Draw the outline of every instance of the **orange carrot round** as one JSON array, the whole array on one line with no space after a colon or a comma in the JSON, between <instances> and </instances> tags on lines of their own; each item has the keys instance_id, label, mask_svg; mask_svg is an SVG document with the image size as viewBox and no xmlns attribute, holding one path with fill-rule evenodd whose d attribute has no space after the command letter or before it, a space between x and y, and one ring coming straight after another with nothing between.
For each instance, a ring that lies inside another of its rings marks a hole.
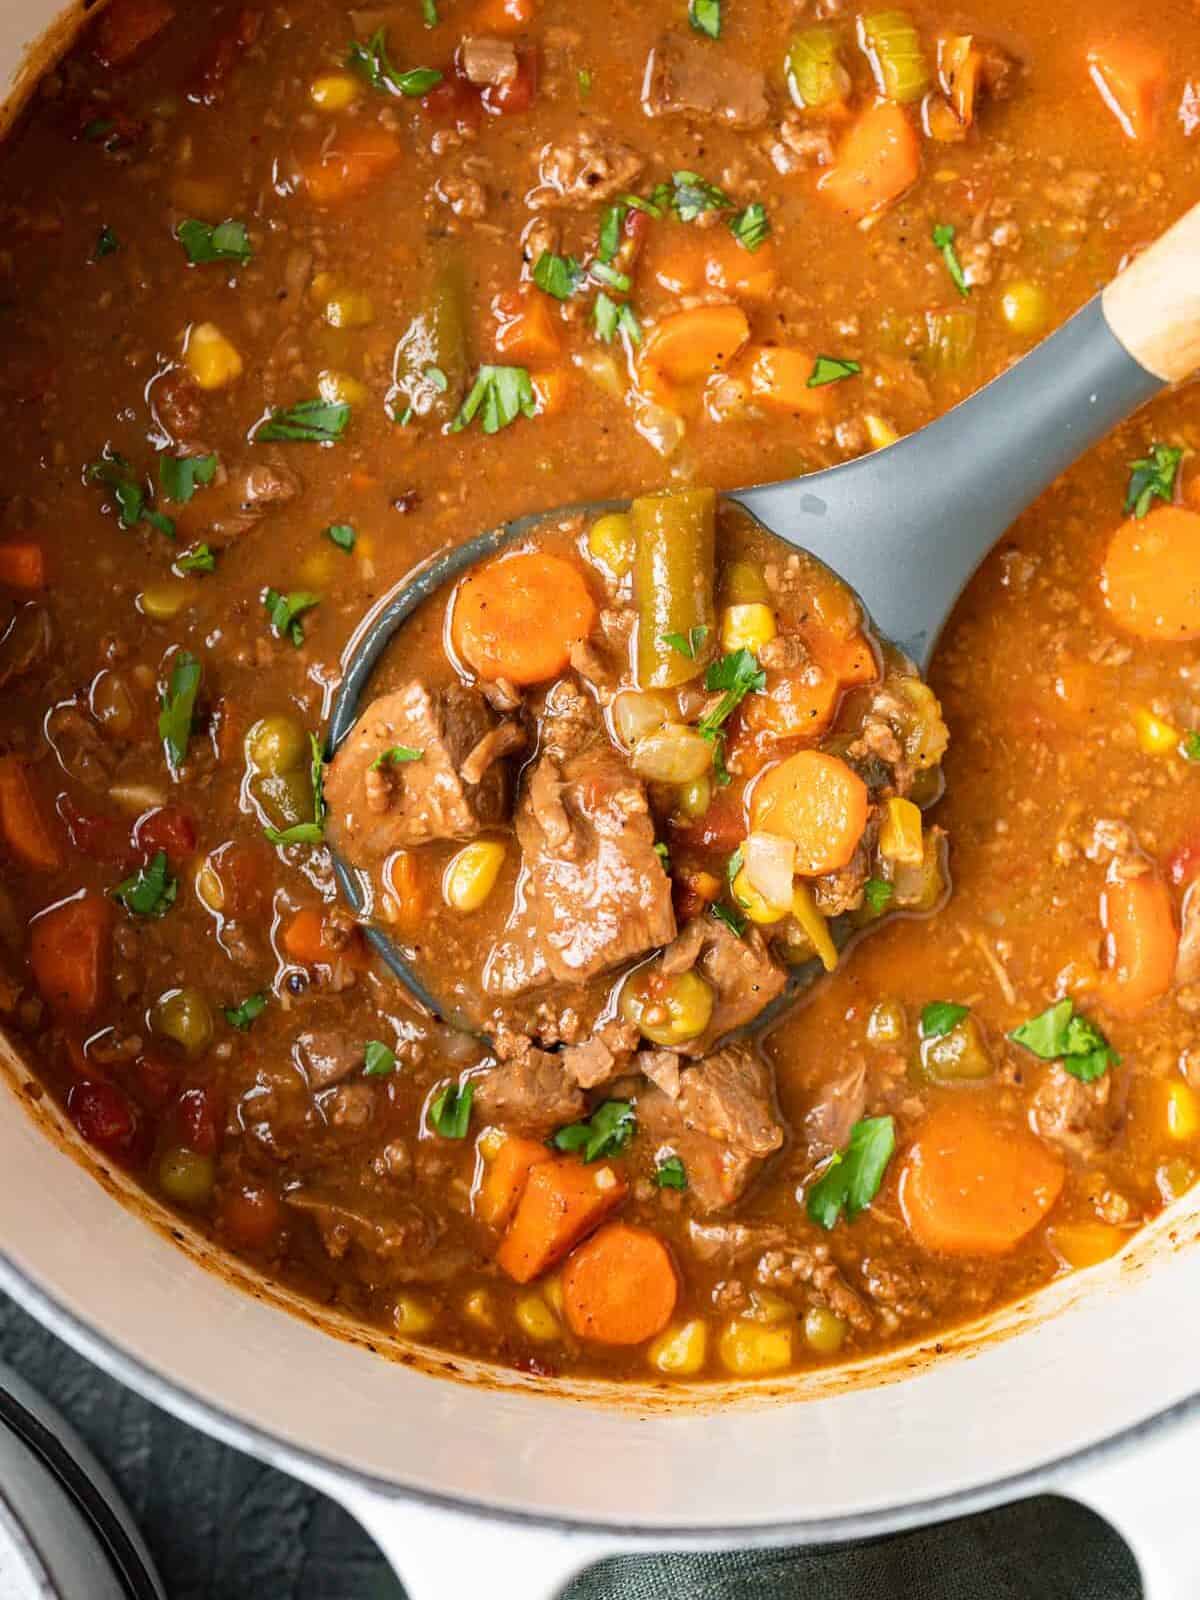
<instances>
[{"instance_id":1,"label":"orange carrot round","mask_svg":"<svg viewBox=\"0 0 1200 1600\"><path fill-rule=\"evenodd\" d=\"M912 123L902 106L882 100L863 112L838 149L836 163L818 182L818 193L832 207L855 219L864 218L896 199L915 182L920 172L920 146Z\"/></svg>"},{"instance_id":2,"label":"orange carrot round","mask_svg":"<svg viewBox=\"0 0 1200 1600\"><path fill-rule=\"evenodd\" d=\"M1101 589L1113 620L1127 631L1147 640L1184 642L1200 636L1200 512L1165 504L1141 519L1129 519L1113 534L1102 566Z\"/></svg>"},{"instance_id":3,"label":"orange carrot round","mask_svg":"<svg viewBox=\"0 0 1200 1600\"><path fill-rule=\"evenodd\" d=\"M675 385L692 386L701 384L713 373L723 369L749 339L750 327L744 312L731 303L695 307L669 315L657 324L645 339L638 369L640 387L653 398L668 404L674 396Z\"/></svg>"},{"instance_id":4,"label":"orange carrot round","mask_svg":"<svg viewBox=\"0 0 1200 1600\"><path fill-rule=\"evenodd\" d=\"M587 637L596 622L597 610L582 573L572 562L555 555L532 551L499 558L484 565L461 585L453 605L451 632L457 652L480 677L490 681L504 676L519 685L531 685L554 678L568 666L570 645Z\"/></svg>"},{"instance_id":5,"label":"orange carrot round","mask_svg":"<svg viewBox=\"0 0 1200 1600\"><path fill-rule=\"evenodd\" d=\"M310 164L303 169L303 181L310 198L319 205L330 205L361 192L370 186L400 160L402 152L400 144L392 134L382 127L367 124L356 126L343 133Z\"/></svg>"},{"instance_id":6,"label":"orange carrot round","mask_svg":"<svg viewBox=\"0 0 1200 1600\"><path fill-rule=\"evenodd\" d=\"M1162 876L1153 871L1129 878L1107 881L1101 901L1101 919L1106 932L1108 968L1096 993L1111 1011L1128 1016L1140 1011L1166 993L1172 985L1178 945L1178 937L1170 892Z\"/></svg>"},{"instance_id":7,"label":"orange carrot round","mask_svg":"<svg viewBox=\"0 0 1200 1600\"><path fill-rule=\"evenodd\" d=\"M765 772L754 786L751 802L752 827L781 835L795 842L797 849L797 871L803 876L818 876L845 866L851 859L865 829L869 806L868 790L859 776L840 758L814 749L796 753Z\"/></svg>"},{"instance_id":8,"label":"orange carrot round","mask_svg":"<svg viewBox=\"0 0 1200 1600\"><path fill-rule=\"evenodd\" d=\"M899 1181L899 1198L904 1219L915 1241L926 1250L959 1255L997 1255L1011 1250L1041 1222L1057 1201L1065 1179L1065 1164L1025 1127L998 1124L990 1113L971 1103L950 1104L935 1109L924 1122L905 1158Z\"/></svg>"},{"instance_id":9,"label":"orange carrot round","mask_svg":"<svg viewBox=\"0 0 1200 1600\"><path fill-rule=\"evenodd\" d=\"M563 1271L562 1282L565 1316L572 1330L578 1337L613 1345L634 1345L651 1338L663 1330L673 1314L678 1294L678 1282L669 1249L655 1233L623 1223L612 1223L602 1228L572 1254Z\"/></svg>"},{"instance_id":10,"label":"orange carrot round","mask_svg":"<svg viewBox=\"0 0 1200 1600\"><path fill-rule=\"evenodd\" d=\"M83 1017L96 1012L105 997L108 982L113 904L102 896L88 893L49 909L33 921L30 931L30 963L40 991L52 1008Z\"/></svg>"}]
</instances>

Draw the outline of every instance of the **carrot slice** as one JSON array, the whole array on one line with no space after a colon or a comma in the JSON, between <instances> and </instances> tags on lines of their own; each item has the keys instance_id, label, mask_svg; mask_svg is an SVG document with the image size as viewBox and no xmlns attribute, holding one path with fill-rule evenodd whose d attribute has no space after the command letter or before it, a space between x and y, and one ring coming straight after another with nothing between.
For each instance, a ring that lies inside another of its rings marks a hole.
<instances>
[{"instance_id":1,"label":"carrot slice","mask_svg":"<svg viewBox=\"0 0 1200 1600\"><path fill-rule=\"evenodd\" d=\"M103 897L89 893L51 908L33 922L30 933L30 960L36 983L50 1006L82 1017L94 1013L102 1002L107 986L112 918L112 904Z\"/></svg>"},{"instance_id":2,"label":"carrot slice","mask_svg":"<svg viewBox=\"0 0 1200 1600\"><path fill-rule=\"evenodd\" d=\"M604 1226L570 1255L562 1274L565 1319L578 1337L612 1345L636 1345L660 1333L670 1320L678 1298L678 1283L670 1251L654 1232L617 1222Z\"/></svg>"},{"instance_id":3,"label":"carrot slice","mask_svg":"<svg viewBox=\"0 0 1200 1600\"><path fill-rule=\"evenodd\" d=\"M533 1168L496 1256L499 1265L514 1281L525 1284L550 1268L625 1199L627 1183L608 1165L586 1165L577 1161L556 1159Z\"/></svg>"},{"instance_id":4,"label":"carrot slice","mask_svg":"<svg viewBox=\"0 0 1200 1600\"><path fill-rule=\"evenodd\" d=\"M749 339L750 327L744 312L732 303L695 307L672 314L660 321L646 337L638 367L639 384L647 394L666 403L673 397L675 385L694 386L701 384L713 373L723 370Z\"/></svg>"},{"instance_id":5,"label":"carrot slice","mask_svg":"<svg viewBox=\"0 0 1200 1600\"><path fill-rule=\"evenodd\" d=\"M797 871L804 876L818 876L848 864L865 830L869 806L868 790L859 776L841 759L821 751L807 750L794 754L765 772L755 784L751 799L752 826L793 840L797 847Z\"/></svg>"},{"instance_id":6,"label":"carrot slice","mask_svg":"<svg viewBox=\"0 0 1200 1600\"><path fill-rule=\"evenodd\" d=\"M1147 640L1184 642L1200 636L1200 513L1171 504L1156 508L1142 519L1129 519L1116 530L1108 546L1101 573L1101 590L1114 621L1127 631Z\"/></svg>"},{"instance_id":7,"label":"carrot slice","mask_svg":"<svg viewBox=\"0 0 1200 1600\"><path fill-rule=\"evenodd\" d=\"M33 542L0 544L0 583L19 590L28 591L43 588L45 583L45 558L41 545Z\"/></svg>"},{"instance_id":8,"label":"carrot slice","mask_svg":"<svg viewBox=\"0 0 1200 1600\"><path fill-rule=\"evenodd\" d=\"M817 192L828 204L852 218L863 219L895 200L916 181L920 171L920 147L912 123L902 106L882 100L864 111L841 144L835 165L818 180Z\"/></svg>"},{"instance_id":9,"label":"carrot slice","mask_svg":"<svg viewBox=\"0 0 1200 1600\"><path fill-rule=\"evenodd\" d=\"M335 143L302 170L304 185L312 200L319 205L330 205L363 192L400 160L401 148L397 139L383 128L368 124L342 132Z\"/></svg>"},{"instance_id":10,"label":"carrot slice","mask_svg":"<svg viewBox=\"0 0 1200 1600\"><path fill-rule=\"evenodd\" d=\"M778 279L777 253L773 241L768 239L753 252L746 249L729 232L712 230L699 236L685 228L664 230L661 244L648 267L659 285L677 297L695 295L707 287L756 303L768 302L776 290Z\"/></svg>"},{"instance_id":11,"label":"carrot slice","mask_svg":"<svg viewBox=\"0 0 1200 1600\"><path fill-rule=\"evenodd\" d=\"M1166 59L1157 51L1137 40L1126 38L1092 47L1087 54L1089 73L1098 92L1128 138L1137 141L1151 136L1167 81Z\"/></svg>"},{"instance_id":12,"label":"carrot slice","mask_svg":"<svg viewBox=\"0 0 1200 1600\"><path fill-rule=\"evenodd\" d=\"M554 1159L552 1153L544 1144L508 1133L485 1166L482 1177L474 1194L474 1214L489 1226L499 1228L504 1226L517 1206L533 1168Z\"/></svg>"},{"instance_id":13,"label":"carrot slice","mask_svg":"<svg viewBox=\"0 0 1200 1600\"><path fill-rule=\"evenodd\" d=\"M524 32L531 26L535 13L534 0L484 0L472 13L468 32L472 34L491 35L495 34L508 35Z\"/></svg>"},{"instance_id":14,"label":"carrot slice","mask_svg":"<svg viewBox=\"0 0 1200 1600\"><path fill-rule=\"evenodd\" d=\"M756 346L746 352L750 388L755 401L770 409L793 414L816 415L826 412L830 403L829 386L809 387L808 382L814 367L813 357L809 354L792 348Z\"/></svg>"},{"instance_id":15,"label":"carrot slice","mask_svg":"<svg viewBox=\"0 0 1200 1600\"><path fill-rule=\"evenodd\" d=\"M573 387L572 376L569 370L562 367L531 372L531 381L537 404L537 412L539 416L549 417L562 414L565 410Z\"/></svg>"},{"instance_id":16,"label":"carrot slice","mask_svg":"<svg viewBox=\"0 0 1200 1600\"><path fill-rule=\"evenodd\" d=\"M818 738L832 722L841 694L841 685L837 677L812 663L794 672L782 675L770 683L766 693L753 696L743 704L742 723L751 732L764 732L779 738Z\"/></svg>"},{"instance_id":17,"label":"carrot slice","mask_svg":"<svg viewBox=\"0 0 1200 1600\"><path fill-rule=\"evenodd\" d=\"M1170 892L1164 879L1156 872L1148 872L1135 877L1111 880L1105 885L1101 905L1101 918L1105 931L1109 966L1097 990L1097 997L1111 1010L1124 1015L1137 1013L1168 992L1172 984L1178 946L1178 937Z\"/></svg>"},{"instance_id":18,"label":"carrot slice","mask_svg":"<svg viewBox=\"0 0 1200 1600\"><path fill-rule=\"evenodd\" d=\"M557 676L568 666L571 644L588 637L596 621L597 609L580 569L565 558L532 550L498 558L481 567L461 585L454 602L451 629L455 647L466 663L486 681L504 677L521 686L539 683Z\"/></svg>"},{"instance_id":19,"label":"carrot slice","mask_svg":"<svg viewBox=\"0 0 1200 1600\"><path fill-rule=\"evenodd\" d=\"M825 670L833 674L844 689L876 681L879 676L879 666L872 646L866 635L859 630L846 639L828 630L809 626L804 629L804 641L810 648L814 658Z\"/></svg>"},{"instance_id":20,"label":"carrot slice","mask_svg":"<svg viewBox=\"0 0 1200 1600\"><path fill-rule=\"evenodd\" d=\"M495 295L491 307L498 323L494 341L497 353L511 362L528 366L546 364L555 361L562 351L561 324L557 324L549 298L537 290L527 289Z\"/></svg>"},{"instance_id":21,"label":"carrot slice","mask_svg":"<svg viewBox=\"0 0 1200 1600\"><path fill-rule=\"evenodd\" d=\"M906 1224L917 1243L927 1250L960 1255L995 1255L1010 1251L1040 1223L1057 1201L1065 1179L1065 1165L1024 1127L998 1124L991 1115L971 1104L947 1104L933 1111L924 1122L904 1161L899 1180L899 1199Z\"/></svg>"},{"instance_id":22,"label":"carrot slice","mask_svg":"<svg viewBox=\"0 0 1200 1600\"><path fill-rule=\"evenodd\" d=\"M54 871L63 864L59 845L43 815L30 780L28 764L19 757L9 755L0 757L0 834L13 853L28 865L42 871Z\"/></svg>"},{"instance_id":23,"label":"carrot slice","mask_svg":"<svg viewBox=\"0 0 1200 1600\"><path fill-rule=\"evenodd\" d=\"M320 908L306 907L295 913L283 930L281 942L284 953L295 963L306 966L333 965L339 961L355 968L365 965L367 954L361 934L355 928L345 944L333 944L326 934L324 915Z\"/></svg>"}]
</instances>

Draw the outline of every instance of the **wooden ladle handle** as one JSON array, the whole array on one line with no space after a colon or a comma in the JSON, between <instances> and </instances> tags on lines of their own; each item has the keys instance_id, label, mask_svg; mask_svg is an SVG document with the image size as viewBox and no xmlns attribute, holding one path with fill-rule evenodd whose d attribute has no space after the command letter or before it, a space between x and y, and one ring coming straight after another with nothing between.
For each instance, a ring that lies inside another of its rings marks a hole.
<instances>
[{"instance_id":1,"label":"wooden ladle handle","mask_svg":"<svg viewBox=\"0 0 1200 1600\"><path fill-rule=\"evenodd\" d=\"M1102 306L1109 328L1128 353L1148 371L1167 383L1179 383L1200 369L1200 205L1196 205L1128 265L1102 292Z\"/></svg>"}]
</instances>

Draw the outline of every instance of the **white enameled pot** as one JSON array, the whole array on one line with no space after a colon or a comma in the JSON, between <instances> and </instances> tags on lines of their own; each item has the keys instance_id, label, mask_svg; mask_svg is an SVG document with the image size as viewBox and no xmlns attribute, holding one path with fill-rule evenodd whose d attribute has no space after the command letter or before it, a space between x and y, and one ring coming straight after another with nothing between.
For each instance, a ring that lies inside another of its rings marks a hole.
<instances>
[{"instance_id":1,"label":"white enameled pot","mask_svg":"<svg viewBox=\"0 0 1200 1600\"><path fill-rule=\"evenodd\" d=\"M524 1380L409 1350L312 1312L227 1262L91 1158L0 1036L0 1286L85 1355L178 1416L306 1480L343 1503L380 1542L415 1600L488 1592L496 1600L549 1598L577 1571L604 1555L638 1550L843 1541L893 1531L1036 1492L1059 1492L1093 1505L1131 1540L1153 1600L1200 1597L1200 1545L1192 1527L1200 1453L1195 1317L1200 1308L1200 1196L1179 1202L1118 1257L976 1327L837 1374L812 1375L749 1390L611 1392L596 1384ZM15 106L34 72L83 22L82 6L62 17L57 0L0 0L0 73Z\"/></svg>"}]
</instances>

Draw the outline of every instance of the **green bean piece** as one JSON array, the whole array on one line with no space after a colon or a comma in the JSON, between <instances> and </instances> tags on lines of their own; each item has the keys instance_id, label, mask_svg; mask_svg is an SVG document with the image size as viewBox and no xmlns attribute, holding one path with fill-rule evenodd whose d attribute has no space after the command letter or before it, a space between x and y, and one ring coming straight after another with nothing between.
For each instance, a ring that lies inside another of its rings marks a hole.
<instances>
[{"instance_id":1,"label":"green bean piece","mask_svg":"<svg viewBox=\"0 0 1200 1600\"><path fill-rule=\"evenodd\" d=\"M389 409L395 421L405 424L423 417L440 423L452 421L459 411L466 392L469 375L466 278L462 262L457 252L443 254L433 275L421 310L415 315L397 345L394 358L393 383L389 396Z\"/></svg>"},{"instance_id":2,"label":"green bean piece","mask_svg":"<svg viewBox=\"0 0 1200 1600\"><path fill-rule=\"evenodd\" d=\"M631 504L635 546L632 592L637 616L637 676L640 687L673 687L701 677L714 651L715 491L696 488L641 497Z\"/></svg>"}]
</instances>

